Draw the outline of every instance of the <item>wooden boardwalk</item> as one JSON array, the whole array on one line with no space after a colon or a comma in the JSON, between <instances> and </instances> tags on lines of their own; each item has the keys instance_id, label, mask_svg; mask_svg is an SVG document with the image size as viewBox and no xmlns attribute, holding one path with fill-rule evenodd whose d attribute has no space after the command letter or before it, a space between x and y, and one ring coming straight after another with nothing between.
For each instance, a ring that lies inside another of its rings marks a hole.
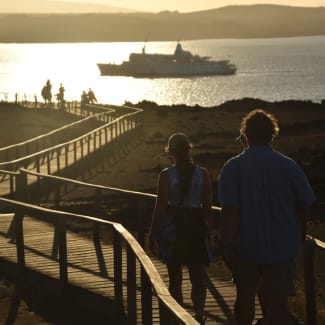
<instances>
[{"instance_id":1,"label":"wooden boardwalk","mask_svg":"<svg viewBox=\"0 0 325 325\"><path fill-rule=\"evenodd\" d=\"M137 129L141 124L136 122L131 118L138 118L131 116L142 112L136 112L125 114L115 119L110 119L100 127L91 130L86 134L75 139L62 143L54 145L48 148L31 154L12 161L0 163L0 196L6 196L10 194L10 182L15 183L4 171L12 171L16 172L19 168L24 168L36 172L46 174L58 174L69 167L74 166L83 159L110 144L115 140ZM38 178L32 177L27 180L29 184L36 183ZM107 115L111 114L108 111Z\"/></svg>"},{"instance_id":2,"label":"wooden boardwalk","mask_svg":"<svg viewBox=\"0 0 325 325\"><path fill-rule=\"evenodd\" d=\"M92 240L68 230L67 235L68 261L68 273L69 283L82 288L96 295L107 298L107 301L111 300L114 295L114 284L112 280L114 276L112 267L114 264L112 247L109 243L104 244L102 240L101 252L96 251ZM52 224L29 217L25 216L24 221L25 255L27 269L36 271L52 279L59 279L59 264L56 258L52 258L52 248L54 233L54 228ZM208 318L206 324L233 324L233 308L235 293L235 288L231 282L225 282L219 279L217 275L213 272L213 268L207 268L208 291L205 310ZM7 234L13 215L8 214L4 215L0 215L0 268L5 270L9 263L13 267L17 261L17 256L15 243L7 237ZM184 307L193 315L192 304L190 298L190 283L188 273L185 269L183 286L184 294ZM152 260L160 275L164 282L168 285L168 277L166 268L161 262L154 258ZM153 318L158 324L158 311L157 300L153 299ZM126 275L127 273L124 268L126 256L125 251L123 254L123 284L127 281ZM140 301L141 297L139 288L140 284L140 279L137 283L138 298ZM262 315L258 306L257 306L257 319ZM141 319L137 321L141 325Z\"/></svg>"}]
</instances>

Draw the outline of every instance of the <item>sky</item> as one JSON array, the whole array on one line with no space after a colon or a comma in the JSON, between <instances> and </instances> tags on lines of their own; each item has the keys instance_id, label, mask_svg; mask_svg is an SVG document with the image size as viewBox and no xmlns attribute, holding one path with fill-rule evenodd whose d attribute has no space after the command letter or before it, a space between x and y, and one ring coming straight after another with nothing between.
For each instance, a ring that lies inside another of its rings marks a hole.
<instances>
[{"instance_id":1,"label":"sky","mask_svg":"<svg viewBox=\"0 0 325 325\"><path fill-rule=\"evenodd\" d=\"M192 11L209 9L216 8L229 5L238 4L262 4L268 3L288 5L297 6L325 6L325 0L135 0L91 0L93 1L85 0L63 0L66 1L71 1L99 3L111 6L130 8L137 10L146 11L154 11L154 12L166 10L177 10L183 12L187 12Z\"/></svg>"},{"instance_id":2,"label":"sky","mask_svg":"<svg viewBox=\"0 0 325 325\"><path fill-rule=\"evenodd\" d=\"M230 5L264 4L268 3L284 5L301 6L325 6L325 0L0 0L0 12L48 12L60 12L64 13L69 12L124 12L123 8L127 9L126 11L132 10L146 12L158 12L167 10L171 11L188 12L212 9Z\"/></svg>"}]
</instances>

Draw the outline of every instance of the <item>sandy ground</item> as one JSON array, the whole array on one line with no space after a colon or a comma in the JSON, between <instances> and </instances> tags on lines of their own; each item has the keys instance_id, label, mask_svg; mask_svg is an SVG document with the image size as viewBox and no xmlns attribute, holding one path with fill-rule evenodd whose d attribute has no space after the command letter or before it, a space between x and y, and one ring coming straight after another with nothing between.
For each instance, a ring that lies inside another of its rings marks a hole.
<instances>
[{"instance_id":1,"label":"sandy ground","mask_svg":"<svg viewBox=\"0 0 325 325\"><path fill-rule=\"evenodd\" d=\"M279 135L274 144L274 148L298 161L304 169L312 183L317 196L318 220L324 221L325 189L325 172L324 168L325 156L325 106L304 102L267 103L256 100L242 100L227 103L217 108L181 107L159 107L152 103L145 102L137 104L144 109L144 125L142 135L134 140L117 161L108 155L104 158L108 161L103 172L89 180L92 183L154 193L158 174L161 169L169 165L170 161L163 151L169 136L176 132L182 132L187 134L194 146L193 151L195 161L209 170L215 189L220 171L225 161L242 150L241 144L235 141L242 117L252 108L263 108L275 114L279 121L281 130ZM0 105L0 147L16 143L41 134L78 119L58 111L35 109L25 109ZM29 310L27 306L22 303L19 316L16 324L46 324L46 322ZM2 298L0 302L0 311L7 310L9 302L8 298ZM315 235L324 236L324 227L311 226ZM3 324L5 313L0 312L0 324Z\"/></svg>"}]
</instances>

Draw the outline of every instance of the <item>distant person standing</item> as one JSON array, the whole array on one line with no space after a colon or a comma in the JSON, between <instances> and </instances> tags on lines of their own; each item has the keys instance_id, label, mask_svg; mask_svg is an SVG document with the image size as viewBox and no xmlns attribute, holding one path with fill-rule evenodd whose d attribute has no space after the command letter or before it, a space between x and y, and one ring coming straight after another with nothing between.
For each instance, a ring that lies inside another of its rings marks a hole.
<instances>
[{"instance_id":1,"label":"distant person standing","mask_svg":"<svg viewBox=\"0 0 325 325\"><path fill-rule=\"evenodd\" d=\"M87 106L85 105L89 103L88 98L88 96L86 92L87 91L83 91L81 95L81 108L85 108Z\"/></svg>"},{"instance_id":2,"label":"distant person standing","mask_svg":"<svg viewBox=\"0 0 325 325\"><path fill-rule=\"evenodd\" d=\"M94 93L90 87L87 94L88 98L88 102L92 104L95 103L97 103L97 99Z\"/></svg>"},{"instance_id":3,"label":"distant person standing","mask_svg":"<svg viewBox=\"0 0 325 325\"><path fill-rule=\"evenodd\" d=\"M295 259L298 254L306 233L306 222L310 215L310 208L314 201L315 197L307 178L296 162L273 149L271 144L279 132L278 123L274 116L262 110L253 110L243 118L240 129L241 138L245 141L246 147L243 152L227 161L222 170L220 178L219 199L222 208L221 217L221 240L222 254L226 264L231 270L237 291L235 306L235 317L238 325L251 325L254 318L255 296L258 294L263 313L263 324L274 325L285 325L292 324L292 317L287 302L287 297L295 294L294 282L295 278Z\"/></svg>"},{"instance_id":4,"label":"distant person standing","mask_svg":"<svg viewBox=\"0 0 325 325\"><path fill-rule=\"evenodd\" d=\"M57 98L59 106L62 109L64 109L65 98L64 97L65 89L62 84L61 82L60 84L59 91L57 95Z\"/></svg>"},{"instance_id":5,"label":"distant person standing","mask_svg":"<svg viewBox=\"0 0 325 325\"><path fill-rule=\"evenodd\" d=\"M51 106L52 94L52 86L50 80L48 79L42 89L41 94L44 100L45 105L48 106L48 105Z\"/></svg>"}]
</instances>

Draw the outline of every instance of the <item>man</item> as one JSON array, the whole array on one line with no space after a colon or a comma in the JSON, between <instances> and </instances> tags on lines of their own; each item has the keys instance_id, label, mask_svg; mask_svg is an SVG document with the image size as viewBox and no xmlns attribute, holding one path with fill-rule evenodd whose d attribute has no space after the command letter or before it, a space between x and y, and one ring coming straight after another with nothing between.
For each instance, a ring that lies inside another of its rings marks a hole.
<instances>
[{"instance_id":1,"label":"man","mask_svg":"<svg viewBox=\"0 0 325 325\"><path fill-rule=\"evenodd\" d=\"M97 103L97 99L92 89L90 87L87 94L89 103L94 104L92 103Z\"/></svg>"},{"instance_id":2,"label":"man","mask_svg":"<svg viewBox=\"0 0 325 325\"><path fill-rule=\"evenodd\" d=\"M287 303L287 297L294 294L295 267L294 260L298 254L302 242L305 237L306 221L310 216L310 208L314 200L314 194L305 175L295 161L272 149L271 144L279 132L278 123L274 116L262 110L253 110L243 118L240 129L240 136L244 140L246 147L243 152L227 161L221 173L219 187L219 199L222 207L221 218L221 244L224 260L232 273L237 292L235 307L235 317L238 325L252 324L255 315L254 304L257 292L263 312L263 324L289 325L292 319Z\"/></svg>"}]
</instances>

